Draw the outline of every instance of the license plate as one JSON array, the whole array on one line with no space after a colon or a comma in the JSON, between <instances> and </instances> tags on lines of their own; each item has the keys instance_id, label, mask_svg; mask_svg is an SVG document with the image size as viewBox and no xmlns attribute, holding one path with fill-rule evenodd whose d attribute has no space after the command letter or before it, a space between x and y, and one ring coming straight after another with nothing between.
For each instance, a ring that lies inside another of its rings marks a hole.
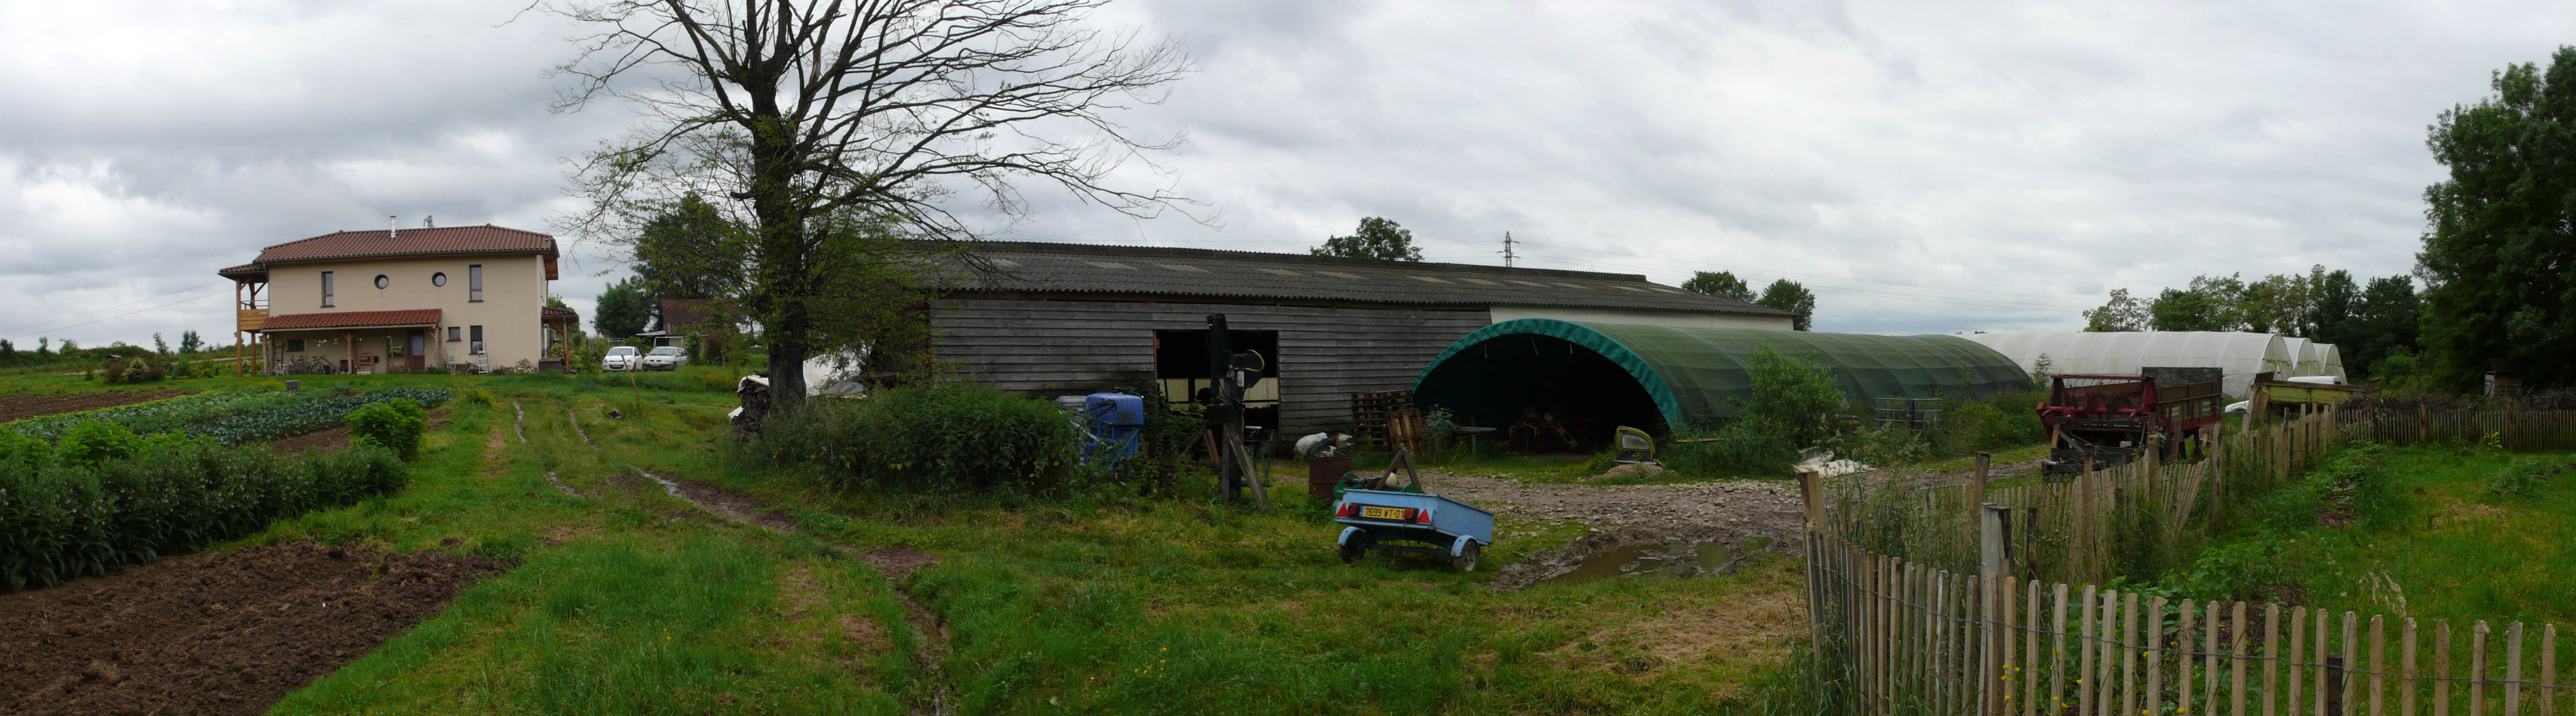
<instances>
[{"instance_id":1,"label":"license plate","mask_svg":"<svg viewBox=\"0 0 2576 716\"><path fill-rule=\"evenodd\" d=\"M1400 521L1406 519L1406 512L1404 508L1368 506L1362 506L1360 510L1360 516L1366 518L1396 520Z\"/></svg>"}]
</instances>

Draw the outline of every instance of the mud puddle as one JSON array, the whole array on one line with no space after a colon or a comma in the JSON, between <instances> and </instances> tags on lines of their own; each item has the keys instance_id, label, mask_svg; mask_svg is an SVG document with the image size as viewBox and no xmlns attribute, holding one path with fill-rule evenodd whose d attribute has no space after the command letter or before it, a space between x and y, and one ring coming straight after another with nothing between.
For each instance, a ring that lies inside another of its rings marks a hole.
<instances>
[{"instance_id":1,"label":"mud puddle","mask_svg":"<svg viewBox=\"0 0 2576 716\"><path fill-rule=\"evenodd\" d=\"M1536 584L1573 584L1609 579L1656 575L1682 578L1717 575L1729 571L1741 558L1767 550L1772 542L1768 537L1749 537L1739 545L1707 541L1679 542L1634 542L1618 544L1580 558L1571 568L1538 580Z\"/></svg>"}]
</instances>

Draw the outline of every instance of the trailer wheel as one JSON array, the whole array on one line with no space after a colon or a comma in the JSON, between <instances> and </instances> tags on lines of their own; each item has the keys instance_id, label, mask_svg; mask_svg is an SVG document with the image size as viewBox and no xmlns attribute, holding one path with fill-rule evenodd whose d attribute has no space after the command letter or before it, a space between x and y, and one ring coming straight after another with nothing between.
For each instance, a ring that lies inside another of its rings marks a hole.
<instances>
[{"instance_id":1,"label":"trailer wheel","mask_svg":"<svg viewBox=\"0 0 2576 716\"><path fill-rule=\"evenodd\" d=\"M1364 555L1368 541L1364 535L1354 535L1339 547L1339 558L1346 564L1353 564L1359 561Z\"/></svg>"},{"instance_id":2,"label":"trailer wheel","mask_svg":"<svg viewBox=\"0 0 2576 716\"><path fill-rule=\"evenodd\" d=\"M1457 571L1466 572L1471 572L1475 571L1481 552L1480 545L1470 540L1453 559L1453 566Z\"/></svg>"}]
</instances>

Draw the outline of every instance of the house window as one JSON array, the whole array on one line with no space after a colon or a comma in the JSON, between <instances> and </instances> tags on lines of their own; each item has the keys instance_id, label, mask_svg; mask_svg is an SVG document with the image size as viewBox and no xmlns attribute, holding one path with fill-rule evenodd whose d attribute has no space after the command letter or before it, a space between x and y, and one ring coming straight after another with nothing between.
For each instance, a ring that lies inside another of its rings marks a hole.
<instances>
[{"instance_id":1,"label":"house window","mask_svg":"<svg viewBox=\"0 0 2576 716\"><path fill-rule=\"evenodd\" d=\"M446 340L450 342L462 341L461 334L462 328L451 326L446 328Z\"/></svg>"},{"instance_id":2,"label":"house window","mask_svg":"<svg viewBox=\"0 0 2576 716\"><path fill-rule=\"evenodd\" d=\"M469 327L470 338L469 354L485 354L484 331L482 325L474 325Z\"/></svg>"},{"instance_id":3,"label":"house window","mask_svg":"<svg viewBox=\"0 0 2576 716\"><path fill-rule=\"evenodd\" d=\"M380 274L374 278L374 286L380 290L389 287L389 276Z\"/></svg>"},{"instance_id":4,"label":"house window","mask_svg":"<svg viewBox=\"0 0 2576 716\"><path fill-rule=\"evenodd\" d=\"M434 287L443 287L447 282L447 278L443 272L438 272L433 274L430 280Z\"/></svg>"},{"instance_id":5,"label":"house window","mask_svg":"<svg viewBox=\"0 0 2576 716\"><path fill-rule=\"evenodd\" d=\"M321 276L321 307L334 307L334 271L322 271Z\"/></svg>"},{"instance_id":6,"label":"house window","mask_svg":"<svg viewBox=\"0 0 2576 716\"><path fill-rule=\"evenodd\" d=\"M484 300L483 266L479 265L469 265L469 302L479 302Z\"/></svg>"},{"instance_id":7,"label":"house window","mask_svg":"<svg viewBox=\"0 0 2576 716\"><path fill-rule=\"evenodd\" d=\"M304 352L304 339L287 339L286 344L286 352Z\"/></svg>"}]
</instances>

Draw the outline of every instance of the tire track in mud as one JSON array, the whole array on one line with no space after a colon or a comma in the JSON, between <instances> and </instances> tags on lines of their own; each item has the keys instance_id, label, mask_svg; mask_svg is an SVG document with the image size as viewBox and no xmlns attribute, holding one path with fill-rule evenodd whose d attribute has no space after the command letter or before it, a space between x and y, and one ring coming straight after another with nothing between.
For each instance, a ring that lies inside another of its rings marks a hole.
<instances>
[{"instance_id":1,"label":"tire track in mud","mask_svg":"<svg viewBox=\"0 0 2576 716\"><path fill-rule=\"evenodd\" d=\"M912 713L945 716L953 711L951 681L943 669L950 635L943 621L903 585L915 570L941 562L939 555L898 547L854 553L845 545L822 541L838 553L856 559L881 573L906 613L919 645L914 656L927 674L931 689L925 702L916 702ZM801 533L803 528L781 509L773 508L750 495L647 471L639 466L628 465L634 472L661 486L669 495L727 521L754 526L782 534ZM567 406L567 422L594 453L600 448L579 424L577 411ZM547 480L568 494L579 495L548 471ZM514 400L520 422L524 420L524 408ZM518 434L523 445L528 444L523 430Z\"/></svg>"},{"instance_id":2,"label":"tire track in mud","mask_svg":"<svg viewBox=\"0 0 2576 716\"><path fill-rule=\"evenodd\" d=\"M532 446L525 434L523 426L525 415L524 408L520 401L514 399L512 403L515 411L513 429L523 446ZM574 497L583 497L583 495L560 480L555 471L549 470L543 472L546 481L561 492ZM583 438L588 441L586 434ZM594 443L593 450L597 449Z\"/></svg>"}]
</instances>

